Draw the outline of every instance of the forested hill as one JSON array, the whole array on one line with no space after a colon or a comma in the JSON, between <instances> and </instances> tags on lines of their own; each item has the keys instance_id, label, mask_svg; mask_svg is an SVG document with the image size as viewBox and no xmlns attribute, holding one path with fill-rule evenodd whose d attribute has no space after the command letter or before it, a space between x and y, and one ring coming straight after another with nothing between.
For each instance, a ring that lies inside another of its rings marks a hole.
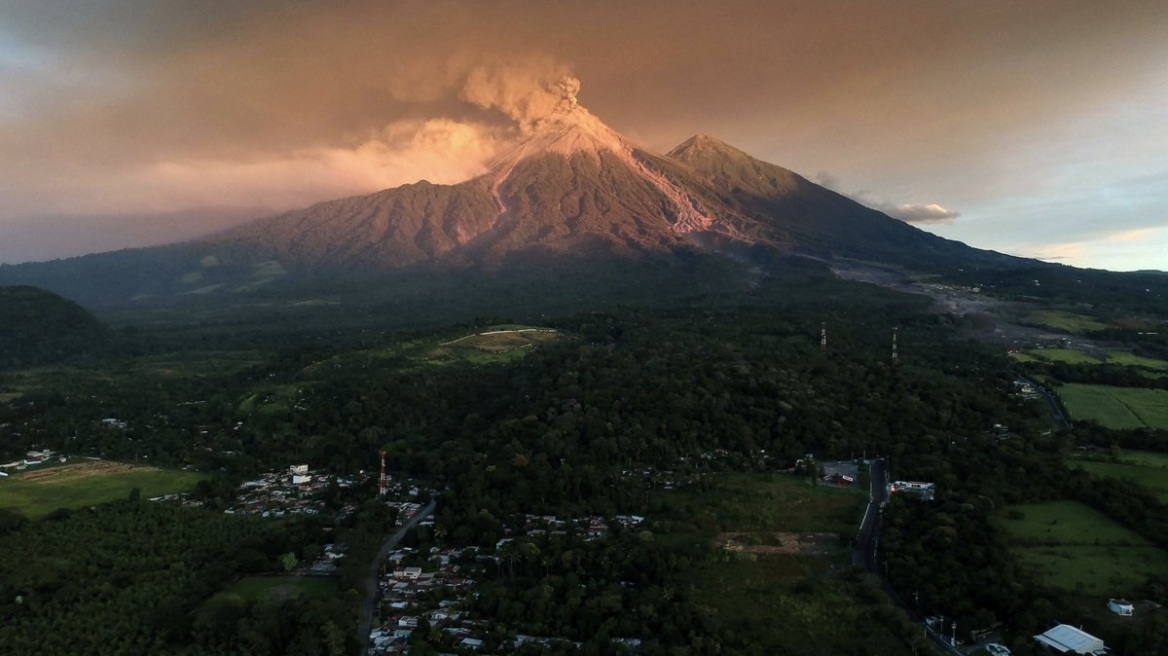
<instances>
[{"instance_id":1,"label":"forested hill","mask_svg":"<svg viewBox=\"0 0 1168 656\"><path fill-rule=\"evenodd\" d=\"M0 286L0 369L4 368L45 364L92 352L107 344L110 336L108 328L79 305L45 290L29 286Z\"/></svg>"}]
</instances>

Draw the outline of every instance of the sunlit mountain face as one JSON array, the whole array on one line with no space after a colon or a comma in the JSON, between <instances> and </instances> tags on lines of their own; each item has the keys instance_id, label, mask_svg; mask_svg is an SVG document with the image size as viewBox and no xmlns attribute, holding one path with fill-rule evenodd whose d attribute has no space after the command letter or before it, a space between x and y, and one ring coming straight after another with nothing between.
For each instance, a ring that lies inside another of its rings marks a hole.
<instances>
[{"instance_id":1,"label":"sunlit mountain face","mask_svg":"<svg viewBox=\"0 0 1168 656\"><path fill-rule=\"evenodd\" d=\"M435 271L497 270L515 266L605 268L614 260L630 263L643 258L714 257L753 267L759 254L800 256L828 262L842 258L933 271L979 261L1007 266L1017 260L936 237L822 187L786 169L756 159L710 136L694 136L663 156L640 147L607 126L576 101L577 80L565 77L555 87L559 97L541 112L526 114L515 146L504 150L480 175L461 183L446 185L421 182L327 202L265 218L205 238L176 245L89 256L60 262L9 267L3 274L11 281L39 284L77 298L99 297L105 302L142 298L243 293L280 286L296 279L426 268ZM102 280L101 292L89 288Z\"/></svg>"}]
</instances>

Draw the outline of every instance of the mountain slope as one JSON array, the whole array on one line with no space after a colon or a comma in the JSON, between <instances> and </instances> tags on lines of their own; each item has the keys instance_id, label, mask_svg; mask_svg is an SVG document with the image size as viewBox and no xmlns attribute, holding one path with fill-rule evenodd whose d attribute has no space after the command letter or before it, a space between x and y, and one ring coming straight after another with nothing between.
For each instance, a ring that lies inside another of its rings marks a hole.
<instances>
[{"instance_id":1,"label":"mountain slope","mask_svg":"<svg viewBox=\"0 0 1168 656\"><path fill-rule=\"evenodd\" d=\"M709 136L695 136L663 156L640 150L566 96L558 108L528 128L524 139L490 166L486 174L457 185L435 185L424 181L367 195L330 201L263 219L198 240L172 246L89 256L53 263L0 267L0 281L40 284L86 302L108 304L146 298L206 297L292 288L306 281L412 271L434 276L444 271L489 270L520 267L531 272L566 266L585 276L589 268L633 265L641 259L730 255L757 268L760 253L808 256L819 259L848 258L931 271L956 269L971 263L1013 268L1022 260L975 249L931 235L821 187L784 168L758 160Z\"/></svg>"}]
</instances>

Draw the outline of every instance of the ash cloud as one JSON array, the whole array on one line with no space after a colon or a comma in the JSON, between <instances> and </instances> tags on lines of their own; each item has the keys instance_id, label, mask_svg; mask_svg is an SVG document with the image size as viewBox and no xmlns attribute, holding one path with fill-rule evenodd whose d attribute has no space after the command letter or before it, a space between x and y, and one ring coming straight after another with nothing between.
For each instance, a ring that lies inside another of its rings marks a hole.
<instances>
[{"instance_id":1,"label":"ash cloud","mask_svg":"<svg viewBox=\"0 0 1168 656\"><path fill-rule=\"evenodd\" d=\"M580 88L580 81L569 74L566 66L549 59L535 59L521 62L510 61L489 65L476 66L469 72L459 98L480 108L499 110L513 120L523 132L529 132L543 120L565 109L571 109L577 106L576 96Z\"/></svg>"}]
</instances>

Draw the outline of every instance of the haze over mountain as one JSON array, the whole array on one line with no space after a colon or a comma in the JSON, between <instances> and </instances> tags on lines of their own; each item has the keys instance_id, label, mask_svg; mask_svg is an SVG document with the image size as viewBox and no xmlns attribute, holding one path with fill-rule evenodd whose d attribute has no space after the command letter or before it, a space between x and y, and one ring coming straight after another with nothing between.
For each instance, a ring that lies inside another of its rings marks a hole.
<instances>
[{"instance_id":1,"label":"haze over mountain","mask_svg":"<svg viewBox=\"0 0 1168 656\"><path fill-rule=\"evenodd\" d=\"M951 269L976 263L1009 267L1025 260L979 250L926 233L811 182L787 169L760 161L712 137L698 134L662 156L640 148L609 128L576 102L577 81L566 77L557 84L558 101L523 124L523 140L492 163L487 172L457 185L437 185L424 181L366 195L330 201L259 220L205 238L176 245L86 256L62 261L0 268L0 281L36 284L89 303L115 303L137 298L190 294L209 295L253 291L287 280L401 270L496 270L538 263L542 266L604 267L609 262L725 254L754 267L760 254L800 255L818 259L849 258L923 270Z\"/></svg>"}]
</instances>

